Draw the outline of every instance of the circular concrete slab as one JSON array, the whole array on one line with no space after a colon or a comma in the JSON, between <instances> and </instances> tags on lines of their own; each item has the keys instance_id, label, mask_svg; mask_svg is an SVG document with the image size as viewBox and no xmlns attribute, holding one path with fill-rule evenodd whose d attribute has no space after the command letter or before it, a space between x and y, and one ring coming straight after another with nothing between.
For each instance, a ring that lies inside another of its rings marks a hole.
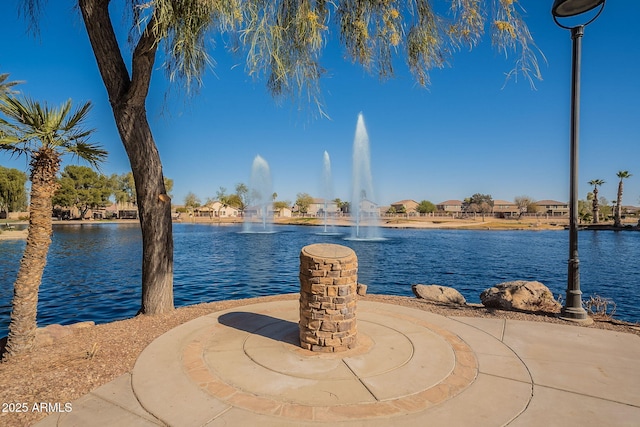
<instances>
[{"instance_id":1,"label":"circular concrete slab","mask_svg":"<svg viewBox=\"0 0 640 427\"><path fill-rule=\"evenodd\" d=\"M255 329L227 355L220 356L215 344L204 339L202 350L204 355L202 367L212 373L212 377L245 392L288 403L321 406L369 403L398 398L423 391L445 380L452 372L455 365L455 353L450 344L436 333L424 327L416 328L409 322L398 320L393 328L375 322L359 319L359 345L353 350L331 354L311 352L303 349L287 339L281 340L277 334L294 337L298 326L292 322L275 321ZM254 313L243 313L238 320L250 322ZM393 377L395 384L386 383ZM416 347L426 350L416 352Z\"/></svg>"},{"instance_id":2,"label":"circular concrete slab","mask_svg":"<svg viewBox=\"0 0 640 427\"><path fill-rule=\"evenodd\" d=\"M436 420L444 414L451 425L464 418L457 406L468 405L476 409L486 381L479 381L479 363L475 350L459 336L448 329L449 325L459 327L450 319L417 310L378 303L358 303L358 345L352 350L335 354L316 353L299 348L298 340L298 301L278 301L247 306L206 316L178 327L154 341L140 356L133 371L132 382L135 394L145 409L168 424L191 424L177 413L184 410L174 402L177 395L189 405L188 416L194 418L193 425L236 417L261 417L277 424L351 423L360 420ZM519 381L514 390L491 383L492 401L510 400L510 404L502 409L506 423L526 407L530 398L529 385ZM510 350L496 340L494 344L504 347L496 355L508 355ZM479 413L496 409L480 407Z\"/></svg>"}]
</instances>

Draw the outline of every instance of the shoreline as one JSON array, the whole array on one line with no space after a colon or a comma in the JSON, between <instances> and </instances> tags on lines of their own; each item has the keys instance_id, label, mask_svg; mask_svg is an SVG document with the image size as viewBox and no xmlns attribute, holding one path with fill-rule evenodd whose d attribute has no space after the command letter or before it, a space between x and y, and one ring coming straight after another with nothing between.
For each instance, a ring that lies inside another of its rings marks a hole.
<instances>
[{"instance_id":1,"label":"shoreline","mask_svg":"<svg viewBox=\"0 0 640 427\"><path fill-rule=\"evenodd\" d=\"M418 218L384 217L375 225L381 228L398 229L443 230L478 230L501 231L525 231L566 230L568 226L568 218L538 218L512 219L486 218L484 221L480 218L416 217ZM89 225L122 224L139 225L139 219L115 219L113 220L59 220L53 221L53 227L61 227ZM243 225L243 218L217 218L197 217L184 220L174 220L173 224L197 224L225 226ZM299 217L295 218L275 218L271 224L275 226L290 225L299 226L324 227L324 222L322 218L312 217ZM635 222L623 223L622 227L615 227L611 224L582 224L578 226L579 231L640 231L640 226ZM28 221L14 221L9 224L14 227L19 225L20 229L0 229L0 241L26 239ZM327 224L328 227L341 229L354 227L351 219L337 218ZM368 224L361 224L363 228Z\"/></svg>"},{"instance_id":2,"label":"shoreline","mask_svg":"<svg viewBox=\"0 0 640 427\"><path fill-rule=\"evenodd\" d=\"M13 240L26 239L27 237L28 231L25 227L25 229L15 230L2 230L0 233L0 240Z\"/></svg>"},{"instance_id":3,"label":"shoreline","mask_svg":"<svg viewBox=\"0 0 640 427\"><path fill-rule=\"evenodd\" d=\"M381 228L400 229L451 229L476 230L563 230L568 220L564 219L533 219L513 220L493 218L488 218L484 221L479 218L467 218L463 219L443 217L422 217L414 218L384 217L375 225ZM295 218L275 218L271 224L275 226L287 225L324 227L324 222L322 218L312 217L297 217ZM237 225L244 222L242 218L226 218L220 219L200 217L183 220L175 220L174 223L192 224ZM333 228L349 228L355 225L350 219L338 218L328 222L327 226ZM361 227L367 227L369 224L360 224Z\"/></svg>"}]
</instances>

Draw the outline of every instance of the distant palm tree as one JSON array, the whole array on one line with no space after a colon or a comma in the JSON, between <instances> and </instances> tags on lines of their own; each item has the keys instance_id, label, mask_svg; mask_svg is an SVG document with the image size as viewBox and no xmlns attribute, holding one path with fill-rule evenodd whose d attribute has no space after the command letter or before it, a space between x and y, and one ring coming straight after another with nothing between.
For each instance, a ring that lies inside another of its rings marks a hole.
<instances>
[{"instance_id":1,"label":"distant palm tree","mask_svg":"<svg viewBox=\"0 0 640 427\"><path fill-rule=\"evenodd\" d=\"M600 179L590 180L589 184L594 186L593 195L592 207L593 215L593 223L595 224L599 223L599 209L598 190L598 186L604 185L605 181Z\"/></svg>"},{"instance_id":2,"label":"distant palm tree","mask_svg":"<svg viewBox=\"0 0 640 427\"><path fill-rule=\"evenodd\" d=\"M216 190L216 197L220 204L218 208L217 214L218 218L218 222L221 222L221 218L220 213L221 209L226 208L228 205L229 197L226 193L226 188L221 186L217 192Z\"/></svg>"},{"instance_id":3,"label":"distant palm tree","mask_svg":"<svg viewBox=\"0 0 640 427\"><path fill-rule=\"evenodd\" d=\"M107 152L86 141L94 131L83 129L84 122L91 107L89 101L71 114L71 99L58 108L51 108L27 98L19 99L5 94L0 97L0 150L9 152L16 156L28 155L31 180L30 215L26 245L14 286L11 317L5 357L17 355L32 348L35 340L38 293L52 236L52 197L57 188L56 177L59 170L62 155L69 154L87 161L94 166L105 159Z\"/></svg>"},{"instance_id":4,"label":"distant palm tree","mask_svg":"<svg viewBox=\"0 0 640 427\"><path fill-rule=\"evenodd\" d=\"M621 227L621 212L622 204L623 184L623 180L632 176L629 172L625 170L626 171L618 171L617 176L620 180L618 186L616 207L614 219L614 227Z\"/></svg>"}]
</instances>

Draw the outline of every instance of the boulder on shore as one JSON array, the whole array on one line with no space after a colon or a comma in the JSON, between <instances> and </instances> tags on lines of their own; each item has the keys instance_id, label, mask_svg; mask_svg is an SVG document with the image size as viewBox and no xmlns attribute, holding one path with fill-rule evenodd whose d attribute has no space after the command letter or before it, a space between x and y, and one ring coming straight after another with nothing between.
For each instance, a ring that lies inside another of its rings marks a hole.
<instances>
[{"instance_id":1,"label":"boulder on shore","mask_svg":"<svg viewBox=\"0 0 640 427\"><path fill-rule=\"evenodd\" d=\"M367 287L369 287L365 284L359 283L357 285L356 291L357 295L361 296L365 296L367 291Z\"/></svg>"},{"instance_id":2,"label":"boulder on shore","mask_svg":"<svg viewBox=\"0 0 640 427\"><path fill-rule=\"evenodd\" d=\"M429 301L450 304L457 304L462 305L466 304L465 298L454 288L436 285L412 284L412 290L417 298L424 299Z\"/></svg>"},{"instance_id":3,"label":"boulder on shore","mask_svg":"<svg viewBox=\"0 0 640 427\"><path fill-rule=\"evenodd\" d=\"M483 291L480 295L481 302L486 308L512 309L530 311L536 311L559 312L562 305L555 300L550 290L543 283L536 281L513 281L511 282L504 282Z\"/></svg>"},{"instance_id":4,"label":"boulder on shore","mask_svg":"<svg viewBox=\"0 0 640 427\"><path fill-rule=\"evenodd\" d=\"M37 347L51 345L56 341L68 335L70 335L77 329L95 326L94 321L86 321L64 326L59 324L53 324L36 329L36 338L35 342Z\"/></svg>"}]
</instances>

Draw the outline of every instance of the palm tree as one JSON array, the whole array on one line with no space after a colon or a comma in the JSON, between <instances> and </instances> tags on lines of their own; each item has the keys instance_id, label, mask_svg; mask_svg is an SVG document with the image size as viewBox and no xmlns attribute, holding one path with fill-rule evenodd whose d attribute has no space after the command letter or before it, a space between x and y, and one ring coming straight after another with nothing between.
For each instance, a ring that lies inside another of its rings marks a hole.
<instances>
[{"instance_id":1,"label":"palm tree","mask_svg":"<svg viewBox=\"0 0 640 427\"><path fill-rule=\"evenodd\" d=\"M592 207L593 215L593 223L595 224L599 223L599 209L598 190L598 186L604 185L605 181L600 179L597 179L589 181L589 185L594 185Z\"/></svg>"},{"instance_id":2,"label":"palm tree","mask_svg":"<svg viewBox=\"0 0 640 427\"><path fill-rule=\"evenodd\" d=\"M614 219L614 227L621 227L621 210L622 204L623 184L623 180L632 176L629 172L625 170L626 171L618 171L617 176L620 180L618 186L616 207Z\"/></svg>"},{"instance_id":3,"label":"palm tree","mask_svg":"<svg viewBox=\"0 0 640 427\"><path fill-rule=\"evenodd\" d=\"M218 218L218 222L221 222L220 210L227 207L228 205L229 197L226 193L226 188L221 186L217 192L216 190L216 197L217 199L220 203L217 213Z\"/></svg>"},{"instance_id":4,"label":"palm tree","mask_svg":"<svg viewBox=\"0 0 640 427\"><path fill-rule=\"evenodd\" d=\"M92 105L88 102L71 113L72 104L70 99L59 108L50 108L28 98L20 99L4 95L0 99L0 149L17 156L28 155L31 182L30 215L26 245L14 286L14 293L9 331L5 357L17 355L29 350L33 347L37 325L36 321L38 294L52 233L52 197L57 188L56 179L62 156L66 153L87 161L94 167L106 158L106 151L86 141L94 130L85 130L83 124Z\"/></svg>"}]
</instances>

